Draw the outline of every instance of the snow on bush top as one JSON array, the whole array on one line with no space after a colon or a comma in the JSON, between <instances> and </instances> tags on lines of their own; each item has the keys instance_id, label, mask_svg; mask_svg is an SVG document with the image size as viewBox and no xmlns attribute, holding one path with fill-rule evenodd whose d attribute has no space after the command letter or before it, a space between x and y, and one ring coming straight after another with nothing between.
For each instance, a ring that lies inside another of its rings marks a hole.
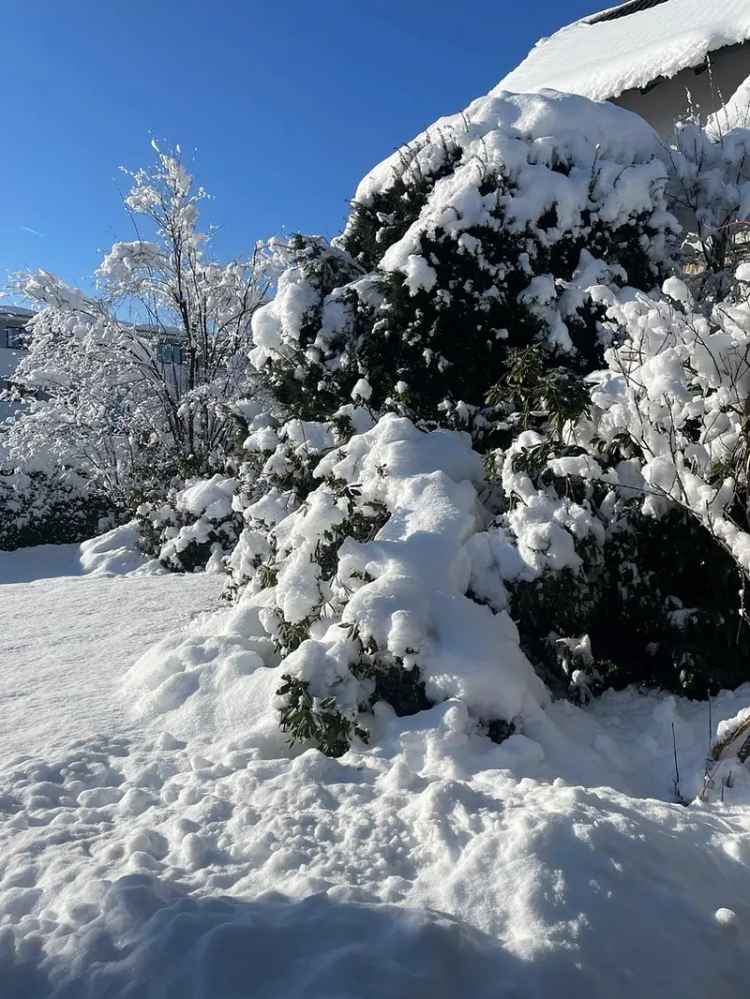
<instances>
[{"instance_id":1,"label":"snow on bush top","mask_svg":"<svg viewBox=\"0 0 750 999\"><path fill-rule=\"evenodd\" d=\"M667 2L620 17L594 23L588 18L580 20L539 41L523 62L500 82L496 90L538 91L544 88L553 88L599 100L616 97L627 90L645 87L658 76L670 78L686 68L702 65L710 53L729 45L743 42L750 38L750 7L745 0L723 0L719 3L707 3L703 0L667 0Z\"/></svg>"},{"instance_id":2,"label":"snow on bush top","mask_svg":"<svg viewBox=\"0 0 750 999\"><path fill-rule=\"evenodd\" d=\"M315 617L319 623L286 661L283 668L309 683L316 697L333 693L340 707L352 712L370 695L369 680L357 679L350 668L361 656L360 644L378 659L378 665L401 664L406 671L418 666L430 700L461 697L478 717L511 719L530 705L545 701L545 692L519 648L516 629L505 611L496 615L466 596L471 576L471 560L465 544L481 525L475 483L482 478L482 466L466 435L442 431L422 434L408 420L388 415L369 432L354 437L344 449L331 452L319 464L314 474L325 481L300 508L276 526L279 570L272 597L262 591L257 597L266 624L277 630L279 609L285 621L294 624ZM350 525L344 531L345 538L335 554L336 574L326 581L316 554L327 533L354 519L335 484L356 489L359 509L381 510L387 521L367 540L355 540Z\"/></svg>"},{"instance_id":3,"label":"snow on bush top","mask_svg":"<svg viewBox=\"0 0 750 999\"><path fill-rule=\"evenodd\" d=\"M409 144L419 150L413 164L413 172L436 173L443 162L446 144L454 142L465 151L464 162L490 154L498 162L507 161L516 171L536 153L543 164L553 145L573 159L591 163L597 154L604 161L613 160L622 164L647 163L660 153L659 138L650 125L637 115L603 102L593 103L573 94L541 89L541 93L516 93L520 88L500 86L487 95L476 99L462 112L440 118ZM401 152L397 151L379 164L364 177L357 188L354 199L358 203L367 204L376 192L387 190L393 184L402 160Z\"/></svg>"},{"instance_id":4,"label":"snow on bush top","mask_svg":"<svg viewBox=\"0 0 750 999\"><path fill-rule=\"evenodd\" d=\"M530 95L500 94L477 100L465 113L443 121L373 170L359 186L344 233L330 247L319 237L296 240L291 265L279 280L276 298L254 314L252 362L267 375L270 389L299 416L321 418L351 399L365 401L375 412L390 411L451 426L480 428L488 393L505 371L510 350L540 342L570 366L585 370L602 363L593 288L629 285L647 289L659 285L678 226L665 204L666 171L655 132L637 116L610 105L550 92Z\"/></svg>"}]
</instances>

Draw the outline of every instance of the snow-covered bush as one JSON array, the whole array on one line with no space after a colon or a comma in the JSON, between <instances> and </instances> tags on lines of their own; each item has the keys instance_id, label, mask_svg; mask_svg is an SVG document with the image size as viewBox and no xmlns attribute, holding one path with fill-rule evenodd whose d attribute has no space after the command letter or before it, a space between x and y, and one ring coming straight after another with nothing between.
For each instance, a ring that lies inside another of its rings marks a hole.
<instances>
[{"instance_id":1,"label":"snow-covered bush","mask_svg":"<svg viewBox=\"0 0 750 999\"><path fill-rule=\"evenodd\" d=\"M143 550L157 557L164 567L176 572L190 572L206 568L219 572L223 567L225 557L234 550L242 527L242 515L235 509L234 498L238 483L236 478L216 474L209 479L196 479L188 481L181 489L171 490L162 502L142 502L135 511Z\"/></svg>"},{"instance_id":2,"label":"snow-covered bush","mask_svg":"<svg viewBox=\"0 0 750 999\"><path fill-rule=\"evenodd\" d=\"M349 404L337 411L330 420L323 422L292 420L283 422L268 412L258 412L249 425L249 432L244 444L245 459L239 467L239 488L235 498L235 509L242 511L245 525L241 544L236 548L229 563L230 575L228 594L237 594L261 571L261 577L270 570L263 568L272 551L268 535L279 521L298 508L319 485L313 471L325 453L346 443L353 433L370 429L373 421L368 411Z\"/></svg>"},{"instance_id":3,"label":"snow-covered bush","mask_svg":"<svg viewBox=\"0 0 750 999\"><path fill-rule=\"evenodd\" d=\"M246 628L270 662L280 662L284 679L278 695L281 724L292 740L311 741L329 755L341 755L356 736L365 741L380 709L408 715L452 696L462 699L476 720L498 737L508 734L514 718L530 705L544 702L547 694L519 647L517 631L505 608L492 608L471 596L475 545L484 515L477 491L483 476L482 463L466 434L440 430L422 433L407 419L391 415L337 447L334 428L294 421L279 436L297 441L304 457L317 456L312 475L317 485L302 497L292 489L274 489L244 511L248 523L232 560L232 569L248 581L237 608ZM269 452L274 442L266 427L249 441ZM277 444L266 464L279 459L282 472L287 459ZM349 419L363 420L362 412L352 411Z\"/></svg>"},{"instance_id":4,"label":"snow-covered bush","mask_svg":"<svg viewBox=\"0 0 750 999\"><path fill-rule=\"evenodd\" d=\"M59 544L84 540L112 525L115 513L105 496L89 481L73 470L62 468L7 468L0 468L0 550L9 550L41 544Z\"/></svg>"},{"instance_id":5,"label":"snow-covered bush","mask_svg":"<svg viewBox=\"0 0 750 999\"><path fill-rule=\"evenodd\" d=\"M294 240L290 248L297 258L280 279L275 299L254 314L252 360L282 401L305 418L324 418L352 397L379 412L389 409L428 422L470 428L477 439L487 430L486 394L505 372L513 351L537 343L553 362L578 374L600 365L604 346L598 328L603 309L592 288L658 285L677 225L665 204L666 167L656 155L659 143L651 128L635 116L610 105L550 92L538 95L501 94L476 101L463 115L445 121L380 166L360 184L345 231L331 246L319 238Z\"/></svg>"},{"instance_id":6,"label":"snow-covered bush","mask_svg":"<svg viewBox=\"0 0 750 999\"><path fill-rule=\"evenodd\" d=\"M530 656L554 677L557 658L569 637L589 633L595 655L582 672L603 682L646 682L700 694L744 680L750 645L744 594L750 572L750 523L748 519L748 398L750 394L750 273L742 266L735 275L739 291L708 310L698 310L686 285L675 277L665 282L663 298L638 295L610 296L607 317L613 344L606 353L607 369L590 376L590 399L583 416L557 433L526 430L497 461L502 463L501 491L506 504L494 527L502 540L511 537L519 560L505 572L512 595L510 604Z\"/></svg>"},{"instance_id":7,"label":"snow-covered bush","mask_svg":"<svg viewBox=\"0 0 750 999\"><path fill-rule=\"evenodd\" d=\"M608 371L599 376L592 396L593 408L592 435L610 449L625 438L636 451L640 463L639 476L631 485L645 494L644 511L656 515L673 503L690 513L729 554L745 577L750 573L750 535L748 531L748 442L750 407L750 267L743 265L737 270L738 293L716 305L709 316L697 311L687 286L675 277L664 285L666 299L657 301L642 295L622 304L614 302L608 311L609 319L627 333L625 340L607 352Z\"/></svg>"},{"instance_id":8,"label":"snow-covered bush","mask_svg":"<svg viewBox=\"0 0 750 999\"><path fill-rule=\"evenodd\" d=\"M509 507L487 531L491 548L501 545L514 553L500 564L511 614L518 626L524 650L555 692L583 699L608 686L620 687L630 683L660 687L697 696L743 682L749 648L745 631L738 636L736 611L738 579L735 564L692 515L670 503L656 516L644 512L644 493L625 484L636 480L639 463L618 454L610 456L598 446L538 443L527 438L506 458L505 477ZM571 656L571 641L576 645L585 644Z\"/></svg>"},{"instance_id":9,"label":"snow-covered bush","mask_svg":"<svg viewBox=\"0 0 750 999\"><path fill-rule=\"evenodd\" d=\"M750 85L746 82L724 107L704 121L698 108L693 109L687 118L676 123L673 145L668 152L670 175L669 197L675 211L684 220L688 234L684 248L689 280L698 299L710 303L726 294L731 287L734 271L740 262L748 256L748 237L750 233Z\"/></svg>"},{"instance_id":10,"label":"snow-covered bush","mask_svg":"<svg viewBox=\"0 0 750 999\"><path fill-rule=\"evenodd\" d=\"M369 728L363 712L382 699L399 709L416 710L437 698L432 679L436 656L424 658L425 613L413 613L410 586L388 588L388 626L367 603L407 565L406 578L419 577L419 558L376 547L392 540L400 487L390 472L363 485L353 453L371 453L363 441L400 422L395 416L368 427L333 426L330 416L351 401L375 421L386 410L410 419L409 434L440 425L467 428L486 453L485 468L471 475L476 523L460 544L470 563L460 596L473 607L518 626L520 646L553 691L585 700L604 685L638 682L698 693L739 682L749 649L745 631L736 627L737 554L722 498L708 520L694 503L654 486L635 422L649 419L670 436L635 370L628 422L618 422L627 380L622 378L622 360L639 345L638 316L653 312L655 328L688 303L676 278L664 286L683 306L654 290L669 271L677 227L666 195L667 169L657 137L641 120L608 105L548 93L483 99L381 165L360 185L345 232L330 245L318 238L290 242L294 263L280 278L276 297L254 315L252 360L282 403L304 418L314 441L290 445L282 428L260 424L249 437L251 481L264 487L245 508L246 527L230 562L234 591L250 601L286 670L280 705L283 728L336 754ZM513 715L484 690L470 710L499 733ZM690 381L694 359L682 344L690 426L706 400L705 388ZM646 348L657 368L663 346L651 341ZM732 301L732 321L741 329L740 303ZM708 594L700 580L705 571L716 581ZM700 320L700 309L692 302L690 323ZM689 448L683 463L696 474Z\"/></svg>"}]
</instances>

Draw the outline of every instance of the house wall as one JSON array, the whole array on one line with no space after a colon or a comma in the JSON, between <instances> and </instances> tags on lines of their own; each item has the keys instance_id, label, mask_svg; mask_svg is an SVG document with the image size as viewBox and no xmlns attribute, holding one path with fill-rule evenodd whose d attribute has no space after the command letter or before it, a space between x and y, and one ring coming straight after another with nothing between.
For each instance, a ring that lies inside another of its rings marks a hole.
<instances>
[{"instance_id":1,"label":"house wall","mask_svg":"<svg viewBox=\"0 0 750 999\"><path fill-rule=\"evenodd\" d=\"M0 389L3 385L9 379L23 355L23 351L15 349L9 349L4 346L0 336ZM4 330L9 327L13 329L22 328L34 313L25 309L0 309L0 331ZM13 413L18 407L14 404L0 400L0 422Z\"/></svg>"},{"instance_id":2,"label":"house wall","mask_svg":"<svg viewBox=\"0 0 750 999\"><path fill-rule=\"evenodd\" d=\"M698 104L705 115L716 111L730 99L738 88L750 75L750 42L739 45L732 45L710 55L711 71L684 70L670 79L662 79L644 93L639 90L630 90L613 99L613 103L635 112L648 121L664 139L671 137L675 119L685 112L687 105L687 91L691 93L694 103Z\"/></svg>"},{"instance_id":3,"label":"house wall","mask_svg":"<svg viewBox=\"0 0 750 999\"><path fill-rule=\"evenodd\" d=\"M0 388L7 381L22 357L22 351L0 348ZM0 400L0 420L2 420L13 412L15 408L13 404Z\"/></svg>"}]
</instances>

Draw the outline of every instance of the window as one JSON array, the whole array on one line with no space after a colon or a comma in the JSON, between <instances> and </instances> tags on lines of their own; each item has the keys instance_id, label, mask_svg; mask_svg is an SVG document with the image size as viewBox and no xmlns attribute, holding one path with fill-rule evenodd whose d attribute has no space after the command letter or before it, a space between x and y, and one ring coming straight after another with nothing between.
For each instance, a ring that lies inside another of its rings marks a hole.
<instances>
[{"instance_id":1,"label":"window","mask_svg":"<svg viewBox=\"0 0 750 999\"><path fill-rule=\"evenodd\" d=\"M0 329L0 348L17 350L24 349L25 345L25 331L23 327L6 327Z\"/></svg>"},{"instance_id":2,"label":"window","mask_svg":"<svg viewBox=\"0 0 750 999\"><path fill-rule=\"evenodd\" d=\"M159 344L159 359L162 364L169 365L182 365L184 362L184 354L182 346L178 343L164 342Z\"/></svg>"},{"instance_id":3,"label":"window","mask_svg":"<svg viewBox=\"0 0 750 999\"><path fill-rule=\"evenodd\" d=\"M587 24L592 25L612 20L619 19L638 12L648 10L668 1L666 0L631 0L613 9L586 19Z\"/></svg>"}]
</instances>

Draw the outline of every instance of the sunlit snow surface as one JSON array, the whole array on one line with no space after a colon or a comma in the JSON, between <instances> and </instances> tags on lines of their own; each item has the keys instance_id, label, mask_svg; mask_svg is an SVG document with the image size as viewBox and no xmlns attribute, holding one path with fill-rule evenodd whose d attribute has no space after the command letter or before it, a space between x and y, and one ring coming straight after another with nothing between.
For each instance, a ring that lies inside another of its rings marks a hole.
<instances>
[{"instance_id":1,"label":"sunlit snow surface","mask_svg":"<svg viewBox=\"0 0 750 999\"><path fill-rule=\"evenodd\" d=\"M186 624L193 615L217 605L223 580L215 575L183 576L164 574L135 549L133 529L125 527L83 545L47 545L0 554L0 766L17 753L36 754L80 738L129 726L126 702L115 691L130 665L165 633Z\"/></svg>"},{"instance_id":2,"label":"sunlit snow surface","mask_svg":"<svg viewBox=\"0 0 750 999\"><path fill-rule=\"evenodd\" d=\"M5 702L3 747L17 753L0 773L0 994L17 999L139 997L451 997L457 996L736 997L744 993L750 949L750 795L739 771L723 803L675 805L672 729L675 725L683 797L699 790L708 738L707 706L655 694L608 694L585 711L560 702L525 720L525 731L497 746L477 733L461 703L453 700L407 720L380 711L371 748L332 761L311 750L292 756L277 730L271 707L275 670L248 667L225 632L229 611L197 618L182 633L183 652L191 647L200 685L147 717L129 715L119 677L145 645L213 603L219 583L209 577L62 577L1 586L4 693L34 691L26 729ZM750 705L750 685L713 701L712 727ZM134 674L155 668L148 655Z\"/></svg>"}]
</instances>

